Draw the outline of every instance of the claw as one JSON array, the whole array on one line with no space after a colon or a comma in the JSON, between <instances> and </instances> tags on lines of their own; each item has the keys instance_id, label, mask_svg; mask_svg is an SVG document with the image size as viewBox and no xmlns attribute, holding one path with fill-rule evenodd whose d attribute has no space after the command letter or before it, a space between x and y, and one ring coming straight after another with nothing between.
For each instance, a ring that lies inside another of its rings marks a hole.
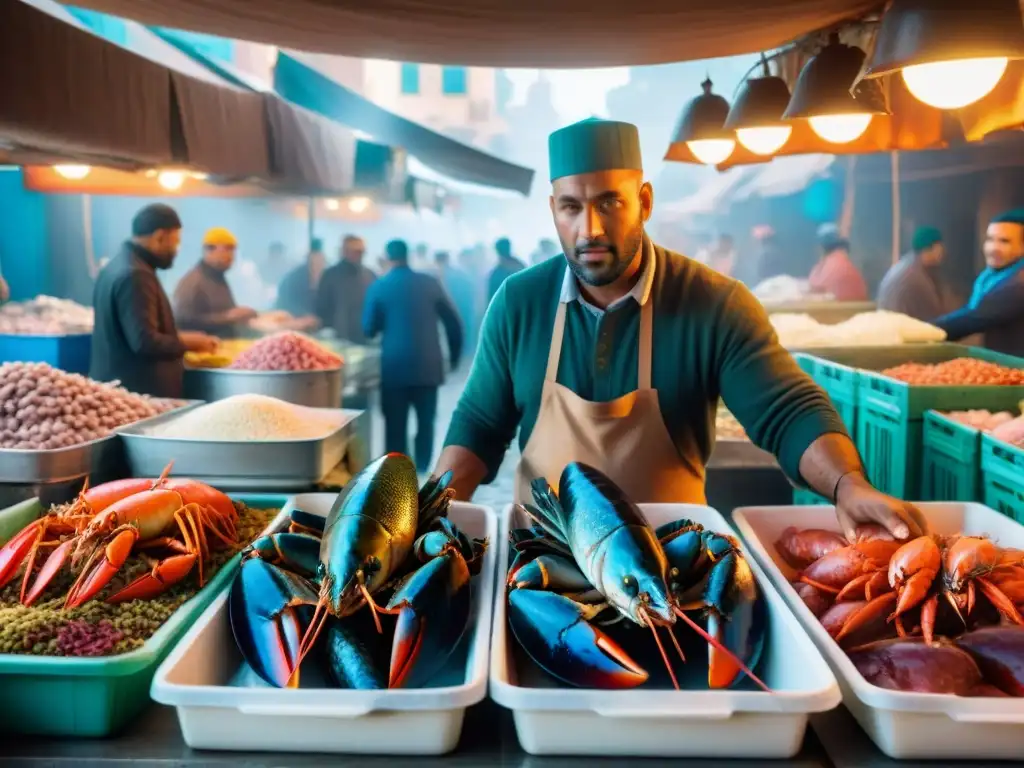
<instances>
[{"instance_id":1,"label":"claw","mask_svg":"<svg viewBox=\"0 0 1024 768\"><path fill-rule=\"evenodd\" d=\"M707 631L720 645L709 644L709 663L708 680L711 690L731 687L744 676L742 666L755 669L762 653L766 636L767 608L759 593L754 576L747 562L739 553L732 551L713 565L705 596L709 609Z\"/></svg>"},{"instance_id":2,"label":"claw","mask_svg":"<svg viewBox=\"0 0 1024 768\"><path fill-rule=\"evenodd\" d=\"M107 598L106 603L115 604L137 599L146 600L154 598L185 578L191 571L195 565L198 558L197 554L192 553L171 556L155 564L151 572L142 575L111 596Z\"/></svg>"},{"instance_id":3,"label":"claw","mask_svg":"<svg viewBox=\"0 0 1024 768\"><path fill-rule=\"evenodd\" d=\"M588 622L586 613L578 603L555 593L523 589L509 591L507 604L510 627L518 642L536 664L553 676L570 685L587 688L619 689L636 687L648 680L648 674L613 640L601 630Z\"/></svg>"},{"instance_id":4,"label":"claw","mask_svg":"<svg viewBox=\"0 0 1024 768\"><path fill-rule=\"evenodd\" d=\"M243 552L243 559L258 557L264 561L281 566L311 579L317 573L321 540L315 536L303 533L287 532L262 536L251 543Z\"/></svg>"},{"instance_id":5,"label":"claw","mask_svg":"<svg viewBox=\"0 0 1024 768\"><path fill-rule=\"evenodd\" d=\"M50 555L44 563L30 589L22 597L22 604L29 607L41 596L47 587L66 562L76 542L74 539L69 539L58 546Z\"/></svg>"},{"instance_id":6,"label":"claw","mask_svg":"<svg viewBox=\"0 0 1024 768\"><path fill-rule=\"evenodd\" d=\"M581 572L573 558L555 554L544 554L529 562L510 575L509 586L553 591L561 593L584 593L594 588Z\"/></svg>"},{"instance_id":7,"label":"claw","mask_svg":"<svg viewBox=\"0 0 1024 768\"><path fill-rule=\"evenodd\" d=\"M293 509L290 514L290 522L289 531L295 533L310 533L318 536L323 534L326 522L326 518L320 515L309 513L299 509Z\"/></svg>"},{"instance_id":8,"label":"claw","mask_svg":"<svg viewBox=\"0 0 1024 768\"><path fill-rule=\"evenodd\" d=\"M453 550L432 559L410 575L398 588L387 605L386 612L396 612L398 616L392 648L389 681L389 688L421 687L441 669L458 644L468 625L470 610L470 573L465 561L459 553Z\"/></svg>"},{"instance_id":9,"label":"claw","mask_svg":"<svg viewBox=\"0 0 1024 768\"><path fill-rule=\"evenodd\" d=\"M841 628L835 636L836 642L841 642L859 630L864 628L890 611L897 598L896 593L887 593L861 605L847 616Z\"/></svg>"},{"instance_id":10,"label":"claw","mask_svg":"<svg viewBox=\"0 0 1024 768\"><path fill-rule=\"evenodd\" d=\"M129 556L139 536L138 528L128 526L113 534L105 546L92 555L83 567L81 574L69 591L65 603L65 609L78 607L101 591L117 573ZM93 564L96 559L101 561Z\"/></svg>"},{"instance_id":11,"label":"claw","mask_svg":"<svg viewBox=\"0 0 1024 768\"><path fill-rule=\"evenodd\" d=\"M247 663L263 680L276 687L298 687L299 675L300 644L308 624L308 614L304 607L317 605L318 594L313 585L303 578L256 558L244 562L229 594L229 619L236 643Z\"/></svg>"},{"instance_id":12,"label":"claw","mask_svg":"<svg viewBox=\"0 0 1024 768\"><path fill-rule=\"evenodd\" d=\"M0 548L0 589L12 581L37 539L43 521L39 519L26 526Z\"/></svg>"}]
</instances>

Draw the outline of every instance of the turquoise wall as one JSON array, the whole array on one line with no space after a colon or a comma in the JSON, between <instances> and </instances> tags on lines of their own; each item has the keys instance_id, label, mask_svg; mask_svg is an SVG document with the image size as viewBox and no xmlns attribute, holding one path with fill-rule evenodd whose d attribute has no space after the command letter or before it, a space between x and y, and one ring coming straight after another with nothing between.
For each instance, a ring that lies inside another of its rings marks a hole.
<instances>
[{"instance_id":1,"label":"turquoise wall","mask_svg":"<svg viewBox=\"0 0 1024 768\"><path fill-rule=\"evenodd\" d=\"M0 169L0 209L4 214L6 225L0 228L0 269L9 285L13 300L27 299L50 290L50 279L46 195L25 190L20 169L4 167Z\"/></svg>"}]
</instances>

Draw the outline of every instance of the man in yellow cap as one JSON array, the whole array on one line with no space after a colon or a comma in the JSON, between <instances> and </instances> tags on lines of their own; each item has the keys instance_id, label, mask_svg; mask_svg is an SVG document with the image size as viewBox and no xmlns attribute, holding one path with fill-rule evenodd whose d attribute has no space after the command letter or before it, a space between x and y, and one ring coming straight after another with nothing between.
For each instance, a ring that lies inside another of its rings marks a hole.
<instances>
[{"instance_id":1,"label":"man in yellow cap","mask_svg":"<svg viewBox=\"0 0 1024 768\"><path fill-rule=\"evenodd\" d=\"M256 317L256 311L250 308L237 306L225 275L233 264L237 247L237 238L226 228L216 227L207 231L203 240L203 257L179 282L174 293L174 312L177 323L182 329L207 333L224 338L234 337L237 333L238 326Z\"/></svg>"}]
</instances>

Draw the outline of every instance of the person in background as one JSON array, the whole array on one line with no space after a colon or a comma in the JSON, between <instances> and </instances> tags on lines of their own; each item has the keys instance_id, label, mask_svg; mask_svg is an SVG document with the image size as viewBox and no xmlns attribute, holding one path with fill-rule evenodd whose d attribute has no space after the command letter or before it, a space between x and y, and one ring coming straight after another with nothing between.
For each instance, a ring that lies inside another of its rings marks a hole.
<instances>
[{"instance_id":1,"label":"person in background","mask_svg":"<svg viewBox=\"0 0 1024 768\"><path fill-rule=\"evenodd\" d=\"M320 281L326 267L326 257L321 247L311 248L304 263L292 268L280 282L277 292L277 297L274 308L287 312L295 318L308 321L302 325L309 330L317 325L317 292Z\"/></svg>"},{"instance_id":2,"label":"person in background","mask_svg":"<svg viewBox=\"0 0 1024 768\"><path fill-rule=\"evenodd\" d=\"M499 261L488 277L488 291L487 298L488 304L506 278L524 269L525 265L520 260L513 256L511 243L508 238L501 238L495 242L495 251Z\"/></svg>"},{"instance_id":3,"label":"person in background","mask_svg":"<svg viewBox=\"0 0 1024 768\"><path fill-rule=\"evenodd\" d=\"M475 343L474 338L477 326L475 293L472 278L460 268L452 265L449 253L445 251L440 251L435 254L435 261L438 277L452 299L460 317L464 333L464 349L472 349Z\"/></svg>"},{"instance_id":4,"label":"person in background","mask_svg":"<svg viewBox=\"0 0 1024 768\"><path fill-rule=\"evenodd\" d=\"M988 225L984 247L986 266L974 283L972 295L964 307L939 318L932 323L945 330L950 341L956 341L978 333L984 333L984 346L991 350L1017 356L1024 356L1024 209L1016 209L997 216Z\"/></svg>"},{"instance_id":5,"label":"person in background","mask_svg":"<svg viewBox=\"0 0 1024 768\"><path fill-rule=\"evenodd\" d=\"M174 313L178 325L187 331L199 331L225 338L237 337L240 327L258 315L253 308L237 306L231 289L227 282L226 275L234 263L238 240L228 229L217 227L207 231L203 240L203 254L201 259L179 282L174 292Z\"/></svg>"},{"instance_id":6,"label":"person in background","mask_svg":"<svg viewBox=\"0 0 1024 768\"><path fill-rule=\"evenodd\" d=\"M365 344L367 339L363 332L362 316L367 290L376 278L375 274L363 264L366 248L365 242L357 236L347 234L342 241L340 261L323 271L317 291L316 314L324 328L332 328L337 338L347 340L356 344Z\"/></svg>"},{"instance_id":7,"label":"person in background","mask_svg":"<svg viewBox=\"0 0 1024 768\"><path fill-rule=\"evenodd\" d=\"M867 301L869 296L863 276L850 258L850 246L848 240L841 236L837 227L832 224L825 224L818 228L818 240L822 256L809 275L809 281L812 292L820 294L831 294L836 301L844 302Z\"/></svg>"},{"instance_id":8,"label":"person in background","mask_svg":"<svg viewBox=\"0 0 1024 768\"><path fill-rule=\"evenodd\" d=\"M559 255L559 250L557 245L551 238L543 238L539 240L538 247L531 258L531 263L536 264L540 263L548 259Z\"/></svg>"},{"instance_id":9,"label":"person in background","mask_svg":"<svg viewBox=\"0 0 1024 768\"><path fill-rule=\"evenodd\" d=\"M167 205L155 204L141 209L132 220L132 235L119 252L100 272L95 283L93 303L95 316L90 368L90 377L98 381L118 381L129 391L159 397L182 398L184 364L183 359L185 351L212 352L217 348L217 339L200 332L178 332L170 302L157 277L156 270L166 270L172 266L179 246L182 224L175 210Z\"/></svg>"},{"instance_id":10,"label":"person in background","mask_svg":"<svg viewBox=\"0 0 1024 768\"><path fill-rule=\"evenodd\" d=\"M878 308L907 315L926 322L930 322L951 310L949 292L939 272L939 267L944 259L945 251L941 233L935 227L920 227L914 233L911 252L905 255L887 271L879 287L877 299Z\"/></svg>"},{"instance_id":11,"label":"person in background","mask_svg":"<svg viewBox=\"0 0 1024 768\"><path fill-rule=\"evenodd\" d=\"M416 245L412 264L415 269L423 270L427 270L431 267L429 246L422 242Z\"/></svg>"},{"instance_id":12,"label":"person in background","mask_svg":"<svg viewBox=\"0 0 1024 768\"><path fill-rule=\"evenodd\" d=\"M790 270L785 262L784 256L779 246L777 235L771 226L765 225L760 225L753 228L752 235L755 242L755 260L743 270L744 274L736 274L737 278L742 280L750 287L755 287L764 281L774 277L790 274Z\"/></svg>"},{"instance_id":13,"label":"person in background","mask_svg":"<svg viewBox=\"0 0 1024 768\"><path fill-rule=\"evenodd\" d=\"M463 333L458 314L448 294L436 277L410 269L408 245L399 239L387 243L386 252L391 265L387 273L368 288L363 317L363 330L368 339L383 333L381 364L381 407L385 422L385 446L387 451L408 454L408 414L411 407L416 413L417 429L414 441L414 459L419 473L429 472L432 458L439 386L444 382L445 374L437 322L443 323L447 337L451 371L458 367L462 351Z\"/></svg>"}]
</instances>

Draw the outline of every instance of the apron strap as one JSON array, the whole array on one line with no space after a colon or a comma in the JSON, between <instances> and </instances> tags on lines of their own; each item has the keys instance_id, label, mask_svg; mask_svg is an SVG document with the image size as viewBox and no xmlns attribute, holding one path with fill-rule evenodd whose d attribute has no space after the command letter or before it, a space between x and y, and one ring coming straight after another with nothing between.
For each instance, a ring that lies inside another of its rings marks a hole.
<instances>
[{"instance_id":1,"label":"apron strap","mask_svg":"<svg viewBox=\"0 0 1024 768\"><path fill-rule=\"evenodd\" d=\"M638 389L643 390L651 388L652 376L652 349L653 327L653 297L648 297L647 301L642 305L640 315L640 324L638 344Z\"/></svg>"},{"instance_id":2,"label":"apron strap","mask_svg":"<svg viewBox=\"0 0 1024 768\"><path fill-rule=\"evenodd\" d=\"M557 308L552 333L552 337L545 379L550 382L556 382L559 365L564 333L566 311L567 303L560 301Z\"/></svg>"}]
</instances>

